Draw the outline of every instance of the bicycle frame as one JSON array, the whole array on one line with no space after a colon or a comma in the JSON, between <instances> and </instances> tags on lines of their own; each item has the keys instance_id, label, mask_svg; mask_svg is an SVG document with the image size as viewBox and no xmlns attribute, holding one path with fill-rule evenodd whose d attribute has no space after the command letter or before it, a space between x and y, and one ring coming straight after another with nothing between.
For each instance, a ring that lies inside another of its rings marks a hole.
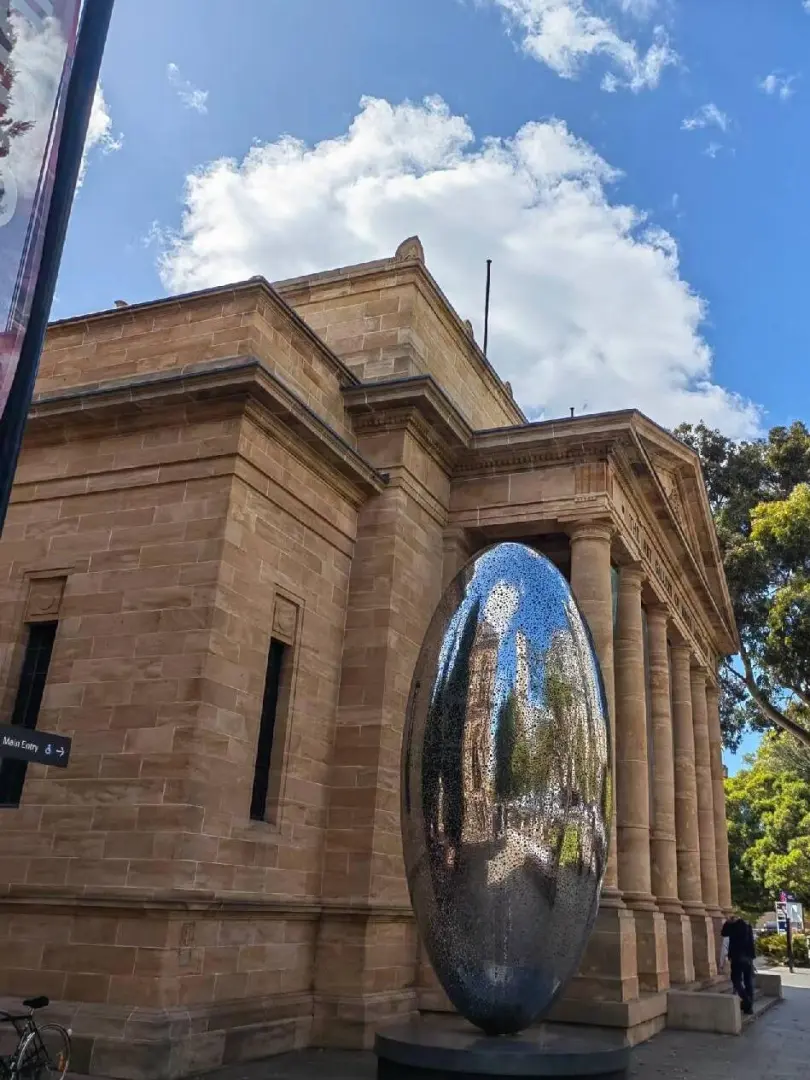
<instances>
[{"instance_id":1,"label":"bicycle frame","mask_svg":"<svg viewBox=\"0 0 810 1080\"><path fill-rule=\"evenodd\" d=\"M23 1016L0 1012L0 1024L9 1024L13 1026L18 1038L17 1045L13 1053L6 1057L0 1055L0 1080L13 1080L17 1075L18 1065L24 1051L33 1040L37 1056L41 1053L48 1054L39 1033L33 1011Z\"/></svg>"}]
</instances>

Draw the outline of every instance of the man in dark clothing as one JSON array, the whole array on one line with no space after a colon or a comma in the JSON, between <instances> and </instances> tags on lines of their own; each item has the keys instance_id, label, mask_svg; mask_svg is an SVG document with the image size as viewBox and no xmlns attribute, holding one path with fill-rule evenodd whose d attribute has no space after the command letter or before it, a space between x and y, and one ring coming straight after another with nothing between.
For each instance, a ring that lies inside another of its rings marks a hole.
<instances>
[{"instance_id":1,"label":"man in dark clothing","mask_svg":"<svg viewBox=\"0 0 810 1080\"><path fill-rule=\"evenodd\" d=\"M753 1010L754 985L753 981L755 950L753 930L750 924L734 913L724 924L721 931L721 936L728 939L728 954L731 970L731 979L735 991L740 998L743 1012L749 1015Z\"/></svg>"}]
</instances>

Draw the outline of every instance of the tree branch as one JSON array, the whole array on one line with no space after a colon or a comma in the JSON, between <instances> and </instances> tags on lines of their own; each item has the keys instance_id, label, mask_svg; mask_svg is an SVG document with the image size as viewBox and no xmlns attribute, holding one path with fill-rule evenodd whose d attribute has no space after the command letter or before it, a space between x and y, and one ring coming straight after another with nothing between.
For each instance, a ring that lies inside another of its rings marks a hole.
<instances>
[{"instance_id":1,"label":"tree branch","mask_svg":"<svg viewBox=\"0 0 810 1080\"><path fill-rule=\"evenodd\" d=\"M735 670L730 663L725 663L726 670L736 677L746 688L765 719L769 721L795 737L804 746L810 749L810 730L790 718L774 706L762 692L756 682L750 660L744 648L740 647L740 655L745 671L744 676Z\"/></svg>"}]
</instances>

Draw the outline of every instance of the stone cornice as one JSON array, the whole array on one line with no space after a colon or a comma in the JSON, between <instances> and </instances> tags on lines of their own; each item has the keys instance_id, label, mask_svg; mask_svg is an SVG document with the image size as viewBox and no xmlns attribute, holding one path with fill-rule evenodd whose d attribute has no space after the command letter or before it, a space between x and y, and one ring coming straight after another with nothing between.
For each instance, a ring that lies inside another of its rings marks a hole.
<instances>
[{"instance_id":1,"label":"stone cornice","mask_svg":"<svg viewBox=\"0 0 810 1080\"><path fill-rule=\"evenodd\" d=\"M675 557L661 543L659 523L648 516L646 500L637 492L638 482L634 475L630 461L620 453L614 452L612 460L616 475L616 484L621 490L621 495L614 489L613 500L616 521L621 525L621 537L631 559L641 559L647 569L648 578L659 597L667 606L672 623L680 636L692 643L692 649L708 663L713 658L716 648L723 648L715 642L718 631L728 636L729 631L717 612L713 597L707 590L706 595L717 620L715 627L711 629L706 625L691 590L682 587ZM630 514L620 511L619 498L623 500Z\"/></svg>"},{"instance_id":2,"label":"stone cornice","mask_svg":"<svg viewBox=\"0 0 810 1080\"><path fill-rule=\"evenodd\" d=\"M482 472L512 471L518 468L530 468L560 462L605 458L612 447L630 439L627 413L607 413L562 420L541 421L511 428L501 428L475 432L469 453L459 467L458 474L467 475Z\"/></svg>"},{"instance_id":3,"label":"stone cornice","mask_svg":"<svg viewBox=\"0 0 810 1080\"><path fill-rule=\"evenodd\" d=\"M413 912L409 905L339 902L327 900L258 896L254 893L220 893L203 890L159 890L117 887L84 887L80 889L63 886L9 885L0 893L0 908L13 908L73 911L77 909L150 913L172 917L195 916L208 917L250 915L309 920L332 916L353 919L375 918L413 920Z\"/></svg>"},{"instance_id":4,"label":"stone cornice","mask_svg":"<svg viewBox=\"0 0 810 1080\"><path fill-rule=\"evenodd\" d=\"M732 604L723 568L723 562L716 531L706 491L700 460L695 452L641 413L635 412L633 424L636 443L674 526L679 529L685 546L692 552L684 531L673 512L656 472L646 444L651 445L665 457L677 463L679 475L688 475L692 490L696 497L693 503L699 508L698 531L709 545L716 583L721 595L720 607L724 609L722 618L730 625L736 642L737 631Z\"/></svg>"},{"instance_id":5,"label":"stone cornice","mask_svg":"<svg viewBox=\"0 0 810 1080\"><path fill-rule=\"evenodd\" d=\"M62 430L88 422L139 415L156 408L209 401L240 400L281 425L294 435L298 443L312 451L338 475L351 483L366 497L384 489L385 481L370 464L275 375L255 357L247 356L189 366L180 372L165 372L112 381L102 386L80 386L67 391L36 396L29 414L28 426L33 433Z\"/></svg>"},{"instance_id":6,"label":"stone cornice","mask_svg":"<svg viewBox=\"0 0 810 1080\"><path fill-rule=\"evenodd\" d=\"M345 390L343 395L346 410L352 418L354 430L358 434L375 430L390 430L406 426L418 419L421 434L449 467L458 462L470 444L473 434L467 422L431 376L419 375L400 379L380 381Z\"/></svg>"},{"instance_id":7,"label":"stone cornice","mask_svg":"<svg viewBox=\"0 0 810 1080\"><path fill-rule=\"evenodd\" d=\"M336 374L341 386L357 385L361 381L322 340L274 287L261 275L243 281L190 292L72 317L50 323L48 329L49 336L57 339L63 329L72 329L84 325L89 328L97 323L131 322L132 316L152 311L158 313L172 307L191 306L200 301L207 301L212 298L242 295L255 291L283 310L284 315L296 329L314 345L325 362Z\"/></svg>"},{"instance_id":8,"label":"stone cornice","mask_svg":"<svg viewBox=\"0 0 810 1080\"><path fill-rule=\"evenodd\" d=\"M738 644L736 627L731 602L719 553L713 521L710 520L710 525L715 565L715 576L722 594L718 597L709 580L705 565L697 557L684 528L674 511L641 439L634 430L634 448L638 459L637 463L643 467L648 481L652 486L667 515L669 528L676 538L681 549L680 557L688 561L701 586L706 598L718 621L730 638L735 650Z\"/></svg>"}]
</instances>

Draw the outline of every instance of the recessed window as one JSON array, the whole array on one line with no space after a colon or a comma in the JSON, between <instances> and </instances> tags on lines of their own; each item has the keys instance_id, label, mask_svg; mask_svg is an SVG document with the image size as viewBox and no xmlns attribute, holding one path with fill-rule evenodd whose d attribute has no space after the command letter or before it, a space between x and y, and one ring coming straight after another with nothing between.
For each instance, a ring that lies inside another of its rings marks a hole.
<instances>
[{"instance_id":1,"label":"recessed window","mask_svg":"<svg viewBox=\"0 0 810 1080\"><path fill-rule=\"evenodd\" d=\"M29 624L28 637L18 689L11 718L11 724L32 730L36 729L58 625L56 621ZM27 762L5 759L0 764L0 806L19 807L26 775Z\"/></svg>"},{"instance_id":2,"label":"recessed window","mask_svg":"<svg viewBox=\"0 0 810 1080\"><path fill-rule=\"evenodd\" d=\"M283 738L283 721L289 701L291 647L283 642L273 638L270 643L256 754L250 816L253 821L268 821L269 796L275 795L274 773L279 771L279 756L284 747L276 746L276 739Z\"/></svg>"}]
</instances>

